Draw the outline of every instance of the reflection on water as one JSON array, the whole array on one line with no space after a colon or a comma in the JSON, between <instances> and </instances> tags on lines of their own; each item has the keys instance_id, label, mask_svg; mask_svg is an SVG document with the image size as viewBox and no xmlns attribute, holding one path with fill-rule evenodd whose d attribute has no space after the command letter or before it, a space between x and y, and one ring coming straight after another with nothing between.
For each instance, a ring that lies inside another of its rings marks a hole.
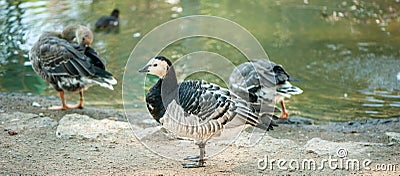
<instances>
[{"instance_id":1,"label":"reflection on water","mask_svg":"<svg viewBox=\"0 0 400 176\"><path fill-rule=\"evenodd\" d=\"M43 81L41 81L31 69L23 66L28 57L28 51L23 46L26 42L26 38L25 34L27 29L23 22L24 15L26 11L24 4L18 1L2 1L0 9L1 20L0 33L0 44L1 48L0 53L0 78L1 84L0 91L22 91L27 92L32 91L41 93L46 86Z\"/></svg>"},{"instance_id":2,"label":"reflection on water","mask_svg":"<svg viewBox=\"0 0 400 176\"><path fill-rule=\"evenodd\" d=\"M400 4L396 2L366 1L358 1L346 0L339 2L321 0L311 1L305 5L303 1L256 1L238 0L233 2L229 0L215 1L168 0L162 1L145 0L63 1L56 0L22 1L0 0L0 65L0 91L33 93L44 95L56 95L55 91L50 87L28 67L24 66L24 62L28 61L28 53L30 48L42 32L48 30L60 30L68 24L77 23L92 27L98 17L109 14L115 7L121 10L119 33L96 32L93 47L107 60L108 68L120 82L115 91L111 91L98 87L91 87L86 94L86 99L89 106L109 106L122 109L121 91L122 87L122 78L125 64L133 48L141 38L155 27L174 18L198 14L220 16L234 21L250 31L260 42L272 60L285 66L291 75L302 81L294 83L303 89L304 93L289 100L288 106L291 113L320 120L337 120L341 121L371 117L384 118L400 116L400 47L399 14ZM161 53L175 60L181 57L200 50L216 53L238 64L246 60L241 52L223 41L207 38L198 37L178 41L165 48ZM191 73L189 78L202 78L225 85L218 75L207 75L203 72L196 74L184 66L176 67L177 73ZM138 111L146 111L143 101L143 90L132 90L136 97L131 100ZM70 102L78 99L76 94L68 94ZM156 79L150 76L146 81L154 83ZM143 84L133 79L131 84ZM223 64L214 66L223 68ZM146 63L136 63L141 66Z\"/></svg>"}]
</instances>

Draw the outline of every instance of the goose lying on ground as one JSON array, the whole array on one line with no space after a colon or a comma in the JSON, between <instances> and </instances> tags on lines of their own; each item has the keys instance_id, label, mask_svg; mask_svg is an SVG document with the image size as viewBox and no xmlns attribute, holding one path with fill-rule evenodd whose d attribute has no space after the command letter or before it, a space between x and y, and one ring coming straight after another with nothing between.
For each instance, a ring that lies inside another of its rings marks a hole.
<instances>
[{"instance_id":1,"label":"goose lying on ground","mask_svg":"<svg viewBox=\"0 0 400 176\"><path fill-rule=\"evenodd\" d=\"M29 57L34 71L53 86L57 90L62 101L62 106L58 107L51 107L48 109L58 109L65 110L71 108L83 108L83 91L91 85L96 84L113 90L113 87L117 82L109 72L105 68L105 61L99 57L97 53L89 46L93 40L93 33L87 28L80 25L70 25L61 32L44 32L39 38L39 39L30 50ZM80 97L80 101L78 105L71 106L66 104L64 96L64 91L79 91Z\"/></svg>"},{"instance_id":2,"label":"goose lying on ground","mask_svg":"<svg viewBox=\"0 0 400 176\"><path fill-rule=\"evenodd\" d=\"M213 136L218 134L227 128L236 127L247 124L266 130L272 129L275 124L267 113L260 117L254 113L254 109L245 101L228 90L207 82L191 80L178 83L174 69L170 60L162 56L157 56L149 61L139 72L145 72L160 77L158 81L149 91L146 96L147 107L153 117L157 122L161 123L163 127L180 137L193 139L200 150L200 155L197 163L193 164L185 164L184 167L199 167L204 166L205 146L207 141Z\"/></svg>"},{"instance_id":3,"label":"goose lying on ground","mask_svg":"<svg viewBox=\"0 0 400 176\"><path fill-rule=\"evenodd\" d=\"M259 104L263 101L267 102L280 103L282 107L282 112L280 118L286 119L289 116L286 108L284 102L284 98L289 98L293 95L301 94L303 92L299 87L293 86L290 82L290 75L286 72L282 66L274 63L265 59L260 59L258 60L244 63L235 68L233 72L231 73L229 81L229 86L232 91L241 97L245 99L254 104ZM276 93L272 96L271 93Z\"/></svg>"}]
</instances>

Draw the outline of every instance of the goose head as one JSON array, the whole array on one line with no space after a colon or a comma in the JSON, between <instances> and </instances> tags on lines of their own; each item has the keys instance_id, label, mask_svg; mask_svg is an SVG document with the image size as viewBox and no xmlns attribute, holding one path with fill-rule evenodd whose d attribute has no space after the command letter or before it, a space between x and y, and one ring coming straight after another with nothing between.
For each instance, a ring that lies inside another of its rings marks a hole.
<instances>
[{"instance_id":1,"label":"goose head","mask_svg":"<svg viewBox=\"0 0 400 176\"><path fill-rule=\"evenodd\" d=\"M163 56L158 56L153 58L144 66L144 67L139 70L139 72L143 72L154 75L158 76L160 78L164 78L167 74L172 65L172 62L168 59Z\"/></svg>"},{"instance_id":2,"label":"goose head","mask_svg":"<svg viewBox=\"0 0 400 176\"><path fill-rule=\"evenodd\" d=\"M110 17L111 16L117 18L119 18L119 10L118 9L114 9L111 13Z\"/></svg>"},{"instance_id":3,"label":"goose head","mask_svg":"<svg viewBox=\"0 0 400 176\"><path fill-rule=\"evenodd\" d=\"M85 26L80 25L76 24L74 24L66 27L62 32L62 38L63 38L70 42L75 42L79 44L79 45L90 46L90 45L93 41L94 36L91 30Z\"/></svg>"}]
</instances>

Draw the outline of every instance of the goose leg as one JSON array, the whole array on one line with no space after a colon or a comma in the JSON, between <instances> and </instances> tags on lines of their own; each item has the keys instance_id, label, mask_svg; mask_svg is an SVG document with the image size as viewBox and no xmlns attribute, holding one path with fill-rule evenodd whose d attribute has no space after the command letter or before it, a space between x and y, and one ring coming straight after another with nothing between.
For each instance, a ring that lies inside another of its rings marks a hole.
<instances>
[{"instance_id":1,"label":"goose leg","mask_svg":"<svg viewBox=\"0 0 400 176\"><path fill-rule=\"evenodd\" d=\"M84 100L83 95L83 90L79 90L80 98L79 104L75 105L67 105L66 102L64 94L64 91L60 90L62 91L59 91L59 95L61 99L62 103L62 106L54 106L47 108L50 110L66 110L72 108L78 108L82 109L83 107Z\"/></svg>"},{"instance_id":2,"label":"goose leg","mask_svg":"<svg viewBox=\"0 0 400 176\"><path fill-rule=\"evenodd\" d=\"M64 91L62 89L60 92L59 90L59 95L61 99L62 103L62 106L54 106L47 108L50 110L65 110L69 109L69 108L66 103L64 95Z\"/></svg>"},{"instance_id":3,"label":"goose leg","mask_svg":"<svg viewBox=\"0 0 400 176\"><path fill-rule=\"evenodd\" d=\"M199 146L200 152L199 163L199 167L204 167L205 161L204 156L205 158L205 143L200 143Z\"/></svg>"},{"instance_id":4,"label":"goose leg","mask_svg":"<svg viewBox=\"0 0 400 176\"><path fill-rule=\"evenodd\" d=\"M184 168L195 168L204 167L205 161L205 143L201 142L197 144L199 147L200 151L200 155L198 156L192 157L188 157L183 160L195 161L193 162L195 163L188 163L182 164Z\"/></svg>"},{"instance_id":5,"label":"goose leg","mask_svg":"<svg viewBox=\"0 0 400 176\"><path fill-rule=\"evenodd\" d=\"M76 108L83 109L84 105L83 107L84 101L83 90L81 90L79 91L80 99L79 104L72 106L68 107L71 108Z\"/></svg>"},{"instance_id":6,"label":"goose leg","mask_svg":"<svg viewBox=\"0 0 400 176\"><path fill-rule=\"evenodd\" d=\"M282 112L280 118L281 119L287 119L289 115L286 109L284 102L284 100L283 100L280 102L282 107Z\"/></svg>"}]
</instances>

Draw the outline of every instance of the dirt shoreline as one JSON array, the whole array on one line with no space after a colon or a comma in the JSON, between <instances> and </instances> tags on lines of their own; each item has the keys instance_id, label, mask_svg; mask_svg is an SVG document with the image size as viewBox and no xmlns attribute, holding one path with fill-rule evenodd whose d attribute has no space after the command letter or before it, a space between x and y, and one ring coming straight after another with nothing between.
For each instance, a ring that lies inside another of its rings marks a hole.
<instances>
[{"instance_id":1,"label":"dirt shoreline","mask_svg":"<svg viewBox=\"0 0 400 176\"><path fill-rule=\"evenodd\" d=\"M167 159L148 150L134 135L122 111L87 107L83 110L49 111L31 105L35 102L43 106L59 103L57 98L13 93L0 93L0 175L136 175L346 175L350 174L361 175L400 175L400 143L398 138L400 133L400 117L380 120L373 119L350 122L333 123L314 125L311 120L293 116L290 122L282 121L276 129L270 132L256 145L250 147L241 145L240 140L232 144L216 143L209 146L222 146L226 149L219 154L208 159L206 167L193 169L185 169L181 167L182 161ZM258 167L266 155L270 160L280 160L285 161L310 159L315 160L317 164L330 157L346 161L350 159L356 159L360 161L371 160L370 168L350 169L332 169L327 166L323 169L317 169L298 168L288 169L289 163L279 169L277 162L264 169ZM84 129L89 130L97 130L99 135L92 137L78 137L85 131L77 131L78 135L65 138L57 136L64 121L69 117L81 120L84 115L87 120L81 123L87 123L96 129ZM188 142L168 138L156 130L142 138L175 152L176 146L168 146L171 142L181 144L180 150L187 150L182 145ZM130 115L130 122L136 123L140 119L147 118L147 114L138 112ZM389 170L388 165L393 166L396 171L374 171L376 165L383 165ZM346 157L338 158L338 149L346 149ZM195 150L195 145L188 144L188 148ZM106 124L95 127L89 123ZM145 131L145 126L135 128Z\"/></svg>"}]
</instances>

